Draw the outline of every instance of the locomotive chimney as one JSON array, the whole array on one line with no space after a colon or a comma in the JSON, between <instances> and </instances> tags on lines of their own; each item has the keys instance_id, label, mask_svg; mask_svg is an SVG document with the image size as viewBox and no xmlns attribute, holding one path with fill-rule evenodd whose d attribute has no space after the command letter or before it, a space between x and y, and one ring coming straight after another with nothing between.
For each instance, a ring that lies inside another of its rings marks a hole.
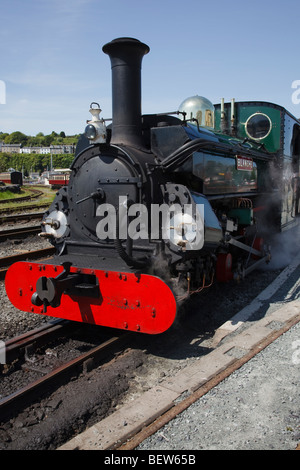
<instances>
[{"instance_id":1,"label":"locomotive chimney","mask_svg":"<svg viewBox=\"0 0 300 470\"><path fill-rule=\"evenodd\" d=\"M126 37L116 39L102 47L103 52L109 55L111 61L112 75L112 111L113 115L111 144L125 144L140 147L142 146L141 117L141 65L143 56L149 52L149 47L145 44L135 39Z\"/></svg>"}]
</instances>

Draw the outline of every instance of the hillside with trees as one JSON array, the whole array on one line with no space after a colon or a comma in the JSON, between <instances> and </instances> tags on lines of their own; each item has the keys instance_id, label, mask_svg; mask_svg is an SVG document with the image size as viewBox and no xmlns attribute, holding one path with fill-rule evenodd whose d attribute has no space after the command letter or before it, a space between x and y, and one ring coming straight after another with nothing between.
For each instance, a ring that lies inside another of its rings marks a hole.
<instances>
[{"instance_id":1,"label":"hillside with trees","mask_svg":"<svg viewBox=\"0 0 300 470\"><path fill-rule=\"evenodd\" d=\"M19 131L15 131L10 134L6 133L0 132L0 141L2 141L6 144L19 144L23 147L45 146L46 147L52 145L68 145L72 144L76 145L76 144L80 135L66 136L64 131L61 131L59 134L54 131L48 135L44 135L41 131L35 136L28 136Z\"/></svg>"},{"instance_id":2,"label":"hillside with trees","mask_svg":"<svg viewBox=\"0 0 300 470\"><path fill-rule=\"evenodd\" d=\"M10 168L14 168L14 169L19 171L23 171L24 176L28 176L32 173L37 173L41 174L43 171L51 169L51 158L50 154L16 154L0 153L0 172L6 171ZM70 168L71 165L74 158L74 154L63 154L59 155L52 155L52 168Z\"/></svg>"},{"instance_id":3,"label":"hillside with trees","mask_svg":"<svg viewBox=\"0 0 300 470\"><path fill-rule=\"evenodd\" d=\"M56 154L51 156L50 154L24 153L6 153L0 152L0 172L7 171L9 168L13 168L19 171L23 171L25 176L27 176L33 172L37 172L41 174L44 171L51 168L51 162L53 168L69 168L74 158L74 154ZM0 140L6 144L21 144L21 147L48 147L52 145L72 145L76 146L80 135L66 136L64 132L57 133L53 131L50 135L45 135L41 132L34 136L28 136L18 131L16 131L11 133L11 134L0 132Z\"/></svg>"}]
</instances>

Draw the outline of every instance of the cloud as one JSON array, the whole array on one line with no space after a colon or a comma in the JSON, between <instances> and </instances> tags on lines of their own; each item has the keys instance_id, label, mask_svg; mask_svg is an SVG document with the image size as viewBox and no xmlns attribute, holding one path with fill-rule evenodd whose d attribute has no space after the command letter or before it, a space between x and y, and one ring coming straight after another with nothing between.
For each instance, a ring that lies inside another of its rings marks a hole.
<instances>
[{"instance_id":1,"label":"cloud","mask_svg":"<svg viewBox=\"0 0 300 470\"><path fill-rule=\"evenodd\" d=\"M2 80L0 80L0 104L6 104L6 83Z\"/></svg>"}]
</instances>

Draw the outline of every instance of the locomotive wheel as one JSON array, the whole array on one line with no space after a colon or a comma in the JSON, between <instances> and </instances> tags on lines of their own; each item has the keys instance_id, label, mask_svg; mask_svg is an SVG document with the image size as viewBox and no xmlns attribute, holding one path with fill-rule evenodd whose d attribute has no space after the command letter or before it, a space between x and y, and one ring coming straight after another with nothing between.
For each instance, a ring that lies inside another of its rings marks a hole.
<instances>
[{"instance_id":1,"label":"locomotive wheel","mask_svg":"<svg viewBox=\"0 0 300 470\"><path fill-rule=\"evenodd\" d=\"M217 258L216 269L216 278L218 282L227 282L231 280L232 280L233 276L232 269L232 255L229 253L220 253Z\"/></svg>"},{"instance_id":2,"label":"locomotive wheel","mask_svg":"<svg viewBox=\"0 0 300 470\"><path fill-rule=\"evenodd\" d=\"M257 237L254 242L253 244L253 248L258 251L262 253L263 253L264 245L264 239L261 237ZM253 259L257 260L261 258L262 257L253 254L252 257Z\"/></svg>"}]
</instances>

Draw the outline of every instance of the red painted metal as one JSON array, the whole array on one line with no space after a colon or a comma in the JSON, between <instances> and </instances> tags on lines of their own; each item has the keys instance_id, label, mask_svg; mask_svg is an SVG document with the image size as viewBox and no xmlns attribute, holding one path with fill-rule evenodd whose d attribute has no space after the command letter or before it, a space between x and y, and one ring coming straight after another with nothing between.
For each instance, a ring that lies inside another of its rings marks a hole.
<instances>
[{"instance_id":1,"label":"red painted metal","mask_svg":"<svg viewBox=\"0 0 300 470\"><path fill-rule=\"evenodd\" d=\"M253 169L253 159L251 158L238 155L236 155L236 169L239 170L248 171L252 171Z\"/></svg>"},{"instance_id":2,"label":"red painted metal","mask_svg":"<svg viewBox=\"0 0 300 470\"><path fill-rule=\"evenodd\" d=\"M260 237L258 237L254 240L253 247L254 249L258 251L263 252L264 244L264 239ZM252 257L253 259L257 260L261 258L262 257L253 254Z\"/></svg>"},{"instance_id":3,"label":"red painted metal","mask_svg":"<svg viewBox=\"0 0 300 470\"><path fill-rule=\"evenodd\" d=\"M59 179L54 179L50 177L49 180L48 179L50 185L64 186L68 184L69 182L69 180L62 177Z\"/></svg>"},{"instance_id":4,"label":"red painted metal","mask_svg":"<svg viewBox=\"0 0 300 470\"><path fill-rule=\"evenodd\" d=\"M228 282L228 281L233 279L232 266L232 255L229 253L220 253L217 258L216 269L216 277L217 281L222 282Z\"/></svg>"},{"instance_id":5,"label":"red painted metal","mask_svg":"<svg viewBox=\"0 0 300 470\"><path fill-rule=\"evenodd\" d=\"M63 267L48 264L24 262L17 262L10 267L6 275L5 282L7 295L14 306L20 310L81 322L150 334L156 334L164 332L171 326L175 319L177 306L174 296L171 290L162 279L151 275L87 269L70 268L70 273L92 274L98 278L100 291L99 299L62 294L60 306L54 308L49 306L46 313L43 312L43 306L32 305L31 298L36 289L37 280L42 276L55 278L63 271Z\"/></svg>"}]
</instances>

